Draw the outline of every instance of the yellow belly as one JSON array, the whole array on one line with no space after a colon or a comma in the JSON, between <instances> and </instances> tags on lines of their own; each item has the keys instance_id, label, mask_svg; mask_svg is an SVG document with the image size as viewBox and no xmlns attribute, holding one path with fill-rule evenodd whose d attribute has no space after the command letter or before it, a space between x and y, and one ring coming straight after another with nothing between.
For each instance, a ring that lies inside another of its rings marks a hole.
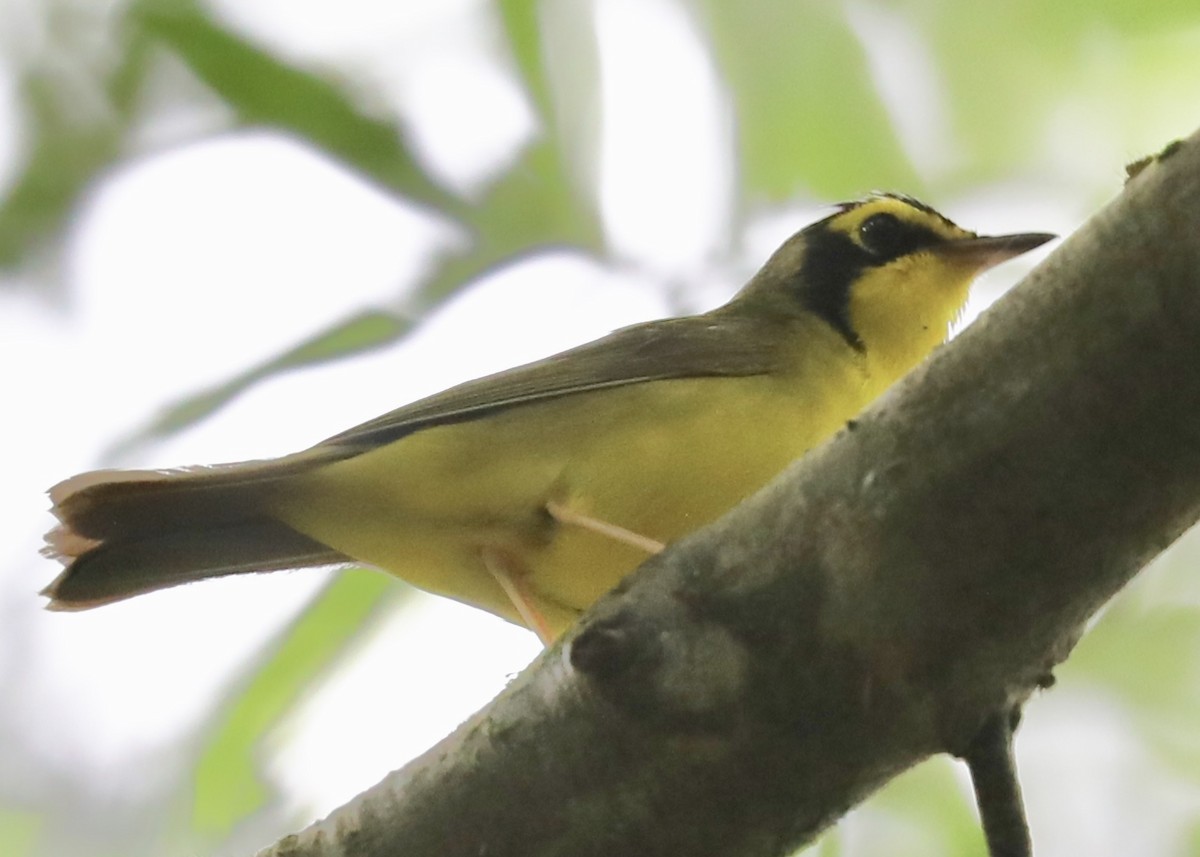
<instances>
[{"instance_id":1,"label":"yellow belly","mask_svg":"<svg viewBox=\"0 0 1200 857\"><path fill-rule=\"evenodd\" d=\"M579 527L557 524L545 511L549 500L668 544L719 516L766 483L807 450L834 433L877 392L848 348L843 356L780 375L734 378L703 378L647 382L523 405L471 421L421 430L394 443L298 477L270 511L291 526L356 559L388 571L421 588L466 602L520 622L508 599L479 560L481 547L498 547L518 562L546 620L558 631L647 558L643 551Z\"/></svg>"}]
</instances>

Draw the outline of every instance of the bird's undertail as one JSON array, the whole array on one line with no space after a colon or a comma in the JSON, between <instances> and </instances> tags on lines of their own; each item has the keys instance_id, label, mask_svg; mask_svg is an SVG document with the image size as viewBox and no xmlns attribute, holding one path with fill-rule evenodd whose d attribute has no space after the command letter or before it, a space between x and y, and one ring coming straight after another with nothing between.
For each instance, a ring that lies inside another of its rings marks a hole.
<instances>
[{"instance_id":1,"label":"bird's undertail","mask_svg":"<svg viewBox=\"0 0 1200 857\"><path fill-rule=\"evenodd\" d=\"M289 477L313 464L300 458L171 471L97 471L76 476L52 488L50 494L60 525L47 534L44 553L63 562L64 570L43 592L53 610L82 610L183 583L232 574L300 568L347 562L349 558L284 524L269 513L270 498L285 488Z\"/></svg>"}]
</instances>

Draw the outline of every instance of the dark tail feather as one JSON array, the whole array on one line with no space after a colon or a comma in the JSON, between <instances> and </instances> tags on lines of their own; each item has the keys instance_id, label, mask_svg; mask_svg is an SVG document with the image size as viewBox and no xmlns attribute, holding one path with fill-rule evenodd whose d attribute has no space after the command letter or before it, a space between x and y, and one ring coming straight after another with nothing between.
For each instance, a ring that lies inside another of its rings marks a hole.
<instances>
[{"instance_id":1,"label":"dark tail feather","mask_svg":"<svg viewBox=\"0 0 1200 857\"><path fill-rule=\"evenodd\" d=\"M346 556L270 517L266 502L286 478L312 465L311 461L287 459L182 471L99 471L76 476L50 490L61 525L47 534L44 553L65 563L65 570L41 593L50 598L50 610L82 610L179 584L223 575L300 568L349 562Z\"/></svg>"},{"instance_id":2,"label":"dark tail feather","mask_svg":"<svg viewBox=\"0 0 1200 857\"><path fill-rule=\"evenodd\" d=\"M346 557L272 519L261 519L202 530L190 530L103 543L77 557L42 593L50 598L49 609L66 611L83 610L175 585L230 574L291 569L348 562Z\"/></svg>"}]
</instances>

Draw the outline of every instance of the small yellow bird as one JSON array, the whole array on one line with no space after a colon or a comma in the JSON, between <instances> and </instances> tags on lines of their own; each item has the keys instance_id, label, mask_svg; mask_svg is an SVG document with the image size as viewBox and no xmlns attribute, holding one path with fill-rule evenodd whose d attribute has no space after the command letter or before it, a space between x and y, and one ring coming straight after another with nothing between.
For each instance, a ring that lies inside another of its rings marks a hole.
<instances>
[{"instance_id":1,"label":"small yellow bird","mask_svg":"<svg viewBox=\"0 0 1200 857\"><path fill-rule=\"evenodd\" d=\"M717 518L831 435L945 340L976 274L1054 238L1041 232L982 238L909 197L881 194L848 204L789 239L730 303L704 314L637 324L558 355L450 388L278 459L163 471L95 471L72 477L49 490L60 525L48 534L46 551L67 566L45 592L51 609L82 610L181 583L228 574L365 562L422 588L488 610L552 638L656 549Z\"/></svg>"}]
</instances>

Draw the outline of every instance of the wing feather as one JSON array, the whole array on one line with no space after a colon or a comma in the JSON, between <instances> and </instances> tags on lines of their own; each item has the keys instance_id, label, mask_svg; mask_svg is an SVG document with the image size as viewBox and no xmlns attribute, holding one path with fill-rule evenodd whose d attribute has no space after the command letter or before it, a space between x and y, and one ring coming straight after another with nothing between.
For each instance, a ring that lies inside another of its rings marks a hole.
<instances>
[{"instance_id":1,"label":"wing feather","mask_svg":"<svg viewBox=\"0 0 1200 857\"><path fill-rule=\"evenodd\" d=\"M762 336L764 320L716 312L702 315L654 321L620 329L600 339L541 360L467 382L402 407L326 439L315 447L338 458L352 456L391 442L428 427L472 420L502 409L593 390L673 378L758 375L769 372L775 364L775 350L764 345L775 338Z\"/></svg>"}]
</instances>

